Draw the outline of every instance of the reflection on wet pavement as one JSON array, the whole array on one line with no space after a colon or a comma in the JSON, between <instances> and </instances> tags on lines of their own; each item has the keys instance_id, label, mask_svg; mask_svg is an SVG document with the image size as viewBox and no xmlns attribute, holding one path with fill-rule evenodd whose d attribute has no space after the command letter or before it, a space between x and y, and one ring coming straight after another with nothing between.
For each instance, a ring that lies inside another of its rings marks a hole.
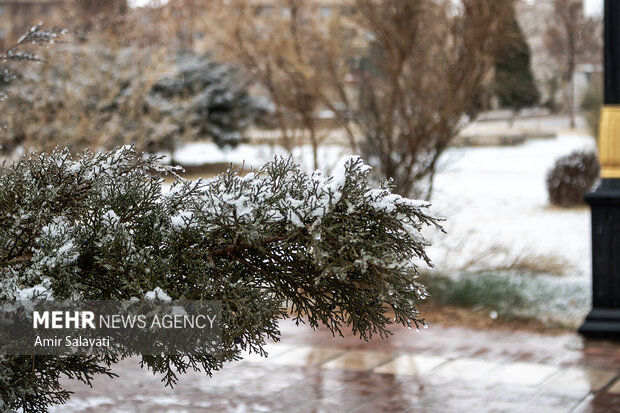
<instances>
[{"instance_id":1,"label":"reflection on wet pavement","mask_svg":"<svg viewBox=\"0 0 620 413\"><path fill-rule=\"evenodd\" d=\"M173 389L163 387L160 377L139 369L137 359L124 360L114 370L121 377L114 379L97 378L92 389L80 384L67 381L67 387L76 393L67 405L54 408L54 412L320 412L554 412L596 413L620 412L620 345L604 342L584 342L575 334L549 335L521 332L491 331L473 331L455 327L434 326L419 333L406 329L396 329L391 339L363 342L349 334L342 338L334 338L325 330L313 331L309 328L282 322L282 342L268 344L268 359L252 355L240 362L232 363L211 377L198 373L189 373L181 377L179 384Z\"/></svg>"}]
</instances>

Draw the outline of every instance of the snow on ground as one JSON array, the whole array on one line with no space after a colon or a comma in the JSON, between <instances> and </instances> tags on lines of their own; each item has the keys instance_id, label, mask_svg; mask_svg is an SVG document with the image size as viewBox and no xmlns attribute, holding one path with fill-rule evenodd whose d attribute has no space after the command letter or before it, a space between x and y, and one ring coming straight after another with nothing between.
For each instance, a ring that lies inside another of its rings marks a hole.
<instances>
[{"instance_id":1,"label":"snow on ground","mask_svg":"<svg viewBox=\"0 0 620 413\"><path fill-rule=\"evenodd\" d=\"M595 140L588 136L562 134L552 139L527 140L525 144L515 147L452 148L443 158L442 167L436 178L432 211L447 218L444 226L448 235L427 231L427 235L433 244L429 249L429 254L440 274L457 275L478 270L490 270L519 261L537 263L543 271L549 264L560 263L566 271L562 278L554 275L532 277L513 273L503 274L513 288L521 290L527 299L521 309L516 309L517 314L537 317L543 320L554 320L578 325L590 306L591 260L590 212L588 206L566 209L549 205L545 182L546 175L556 159L577 149L596 150Z\"/></svg>"},{"instance_id":2,"label":"snow on ground","mask_svg":"<svg viewBox=\"0 0 620 413\"><path fill-rule=\"evenodd\" d=\"M175 151L174 157L175 161L183 165L200 165L208 163L231 163L240 165L244 162L246 166L257 167L277 156L289 157L289 153L281 147L264 144L259 145L241 144L233 148L220 149L213 142L198 142L184 145ZM323 145L318 149L319 168L329 171L335 166L342 157L351 154L344 147L336 145ZM313 169L312 145L301 145L293 150L292 155L296 162L300 163L305 170Z\"/></svg>"},{"instance_id":3,"label":"snow on ground","mask_svg":"<svg viewBox=\"0 0 620 413\"><path fill-rule=\"evenodd\" d=\"M563 209L550 206L545 185L546 174L557 158L578 149L595 150L595 142L591 137L582 135L560 135L553 139L530 140L519 147L453 148L443 158L443 168L436 178L433 206L435 212L447 218L445 225L448 236L431 236L435 245L431 249L431 256L440 271L459 268L486 251L507 248L514 253L513 259L520 255L545 255L559 257L572 264L571 275L578 277L590 277L590 213L587 207ZM497 254L497 259L506 259L501 254Z\"/></svg>"}]
</instances>

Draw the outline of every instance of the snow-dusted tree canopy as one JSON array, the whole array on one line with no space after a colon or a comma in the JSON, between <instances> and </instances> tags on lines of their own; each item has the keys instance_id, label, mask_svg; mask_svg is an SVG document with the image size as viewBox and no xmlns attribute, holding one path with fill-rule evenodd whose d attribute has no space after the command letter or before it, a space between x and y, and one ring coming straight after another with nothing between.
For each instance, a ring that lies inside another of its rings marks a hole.
<instances>
[{"instance_id":1,"label":"snow-dusted tree canopy","mask_svg":"<svg viewBox=\"0 0 620 413\"><path fill-rule=\"evenodd\" d=\"M52 44L65 34L67 30L47 29L43 29L41 23L31 27L31 28L19 38L15 44L11 46L6 50L0 52L0 102L6 101L7 96L3 90L17 75L8 67L8 63L15 62L21 63L26 62L42 62L42 58L29 48L33 46L42 46ZM5 127L6 119L0 119L0 126ZM3 145L0 145L1 150Z\"/></svg>"},{"instance_id":2,"label":"snow-dusted tree canopy","mask_svg":"<svg viewBox=\"0 0 620 413\"><path fill-rule=\"evenodd\" d=\"M427 225L441 227L425 208L429 205L392 194L388 184L373 189L367 180L368 168L359 158L351 157L338 168L333 177L303 173L290 160L278 159L246 174L231 170L212 180L188 181L177 177L168 191L161 175L175 171L159 164L157 158L138 155L130 146L111 152L73 157L66 151L56 151L50 155L32 154L0 172L0 301L27 298L111 300L142 299L158 294L181 300L221 300L223 307L223 352L208 356L142 356L142 365L164 376L166 384L174 384L178 374L196 366L209 373L222 367L224 362L240 358L243 349L261 353L266 340L279 338L278 319L291 316L317 326L324 323L335 335L347 324L364 339L387 335L391 322L414 327L424 323L414 305L427 294L423 286L416 281L418 263L429 263L420 229ZM21 408L25 411L45 411L48 404L63 402L70 395L58 385L61 374L89 383L95 374L107 374L117 359L79 356L0 356L0 410Z\"/></svg>"},{"instance_id":3,"label":"snow-dusted tree canopy","mask_svg":"<svg viewBox=\"0 0 620 413\"><path fill-rule=\"evenodd\" d=\"M27 72L5 89L8 99L4 104L7 126L0 138L0 151L9 154L18 149L52 150L55 146L68 147L74 152L93 147L109 149L128 143L134 144L136 148L152 153L163 151L173 152L180 143L187 140L211 140L220 147L236 145L245 140L244 131L269 111L266 102L250 95L246 82L234 67L218 63L208 56L176 53L172 51L162 54L150 49L138 50L132 47L117 49L102 45L83 45L67 44L54 49L54 64L31 66Z\"/></svg>"}]
</instances>

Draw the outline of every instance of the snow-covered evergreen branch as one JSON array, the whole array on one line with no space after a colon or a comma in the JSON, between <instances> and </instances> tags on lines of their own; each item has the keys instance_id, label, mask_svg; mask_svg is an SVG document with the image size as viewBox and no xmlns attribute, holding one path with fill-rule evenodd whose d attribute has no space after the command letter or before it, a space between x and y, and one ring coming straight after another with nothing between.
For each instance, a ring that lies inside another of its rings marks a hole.
<instances>
[{"instance_id":1,"label":"snow-covered evergreen branch","mask_svg":"<svg viewBox=\"0 0 620 413\"><path fill-rule=\"evenodd\" d=\"M233 169L209 181L188 181L178 177L167 192L161 174L174 173L171 167L160 166L156 157L143 157L127 147L112 152L71 157L68 151L32 155L0 171L0 301L27 298L109 300L142 299L156 291L177 300L220 300L223 305L223 352L210 356L143 356L142 363L154 371L162 373L167 384L174 384L177 374L198 366L209 373L248 350L262 354L267 339L279 339L278 320L288 315L316 326L322 323L337 335L346 324L364 339L388 334L392 322L410 326L423 324L415 303L426 296L425 288L417 282L417 265L429 262L420 230L427 225L441 228L424 203L393 195L388 184L373 189L367 181L368 168L359 158L351 157L341 164L332 177L301 172L291 160L277 159L245 175ZM22 407L26 411L43 411L47 404L65 401L68 396L58 385L59 373L88 382L92 374L106 374L116 358L39 357L0 357L0 399L10 408ZM19 376L24 386L9 386Z\"/></svg>"}]
</instances>

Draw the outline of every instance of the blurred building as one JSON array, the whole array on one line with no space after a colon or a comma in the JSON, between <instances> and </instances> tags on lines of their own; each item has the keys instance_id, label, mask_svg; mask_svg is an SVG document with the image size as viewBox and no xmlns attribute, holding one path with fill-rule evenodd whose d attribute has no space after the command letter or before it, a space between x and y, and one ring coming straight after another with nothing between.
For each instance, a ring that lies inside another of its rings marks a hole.
<instances>
[{"instance_id":1,"label":"blurred building","mask_svg":"<svg viewBox=\"0 0 620 413\"><path fill-rule=\"evenodd\" d=\"M531 52L531 67L541 93L541 103L546 100L553 89L553 83L558 82L555 97L557 103L563 105L563 94L559 82L559 76L557 63L550 54L545 39L549 25L554 24L554 8L552 0L536 1L521 0L516 3L519 22L528 42ZM575 97L574 103L575 107L579 107L582 97L591 84L591 81L599 77L602 73L602 54L593 53L589 58L579 59L576 63L574 76L572 84L574 89L573 93ZM599 26L602 40L602 19ZM589 0L584 0L584 11L587 5Z\"/></svg>"}]
</instances>

